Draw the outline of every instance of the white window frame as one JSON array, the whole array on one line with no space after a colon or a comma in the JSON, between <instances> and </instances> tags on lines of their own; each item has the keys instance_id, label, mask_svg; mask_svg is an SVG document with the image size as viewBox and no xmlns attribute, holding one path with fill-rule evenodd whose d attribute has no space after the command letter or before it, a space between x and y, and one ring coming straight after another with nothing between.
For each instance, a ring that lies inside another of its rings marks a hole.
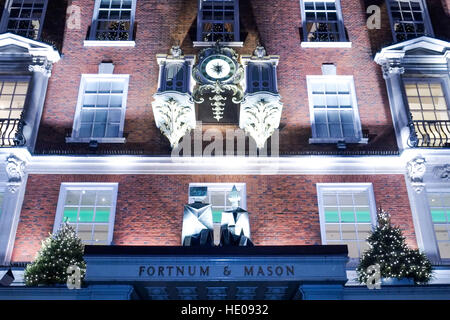
<instances>
[{"instance_id":1,"label":"white window frame","mask_svg":"<svg viewBox=\"0 0 450 320\"><path fill-rule=\"evenodd\" d=\"M96 141L99 143L125 143L126 140L123 136L128 92L129 80L129 74L82 74L79 91L75 115L74 117L73 128L71 137L66 138L66 143L88 143L92 141ZM124 83L124 88L122 100L121 117L118 137L99 137L83 138L79 137L79 132L81 124L81 120L80 118L86 84L88 80L122 80Z\"/></svg>"},{"instance_id":2,"label":"white window frame","mask_svg":"<svg viewBox=\"0 0 450 320\"><path fill-rule=\"evenodd\" d=\"M208 189L208 198L209 196L209 191L231 191L234 185L237 189L240 193L241 199L239 205L242 209L247 210L246 191L246 183L189 183L189 188L194 187L207 187ZM189 197L189 190L188 193L188 203L193 203L194 201L193 197Z\"/></svg>"},{"instance_id":3,"label":"white window frame","mask_svg":"<svg viewBox=\"0 0 450 320\"><path fill-rule=\"evenodd\" d=\"M367 143L368 139L363 137L361 123L357 101L355 85L353 76L339 75L306 75L307 82L309 106L311 127L312 133L312 138L308 139L310 144L317 143L336 143L343 140L347 143ZM349 83L352 104L354 129L355 135L354 137L333 138L318 138L317 136L315 124L314 102L312 90L313 82L321 82L325 80L326 81L340 82L345 81Z\"/></svg>"},{"instance_id":4,"label":"white window frame","mask_svg":"<svg viewBox=\"0 0 450 320\"><path fill-rule=\"evenodd\" d=\"M369 195L369 206L371 213L371 217L372 231L377 225L377 212L375 199L373 187L373 183L316 183L317 194L319 215L320 225L321 239L322 245L328 244L326 237L326 229L325 214L323 200L323 193L328 191L333 191L337 192L341 191L367 191ZM359 260L358 258L350 258L350 263L353 263Z\"/></svg>"},{"instance_id":5,"label":"white window frame","mask_svg":"<svg viewBox=\"0 0 450 320\"><path fill-rule=\"evenodd\" d=\"M130 40L97 40L95 36L97 29L97 21L99 13L101 0L95 0L94 10L91 25L91 27L88 39L84 41L84 47L95 47L99 46L110 47L135 47L135 39L133 38L136 9L136 4L137 0L132 0L132 5L130 19L130 30L129 32L130 36Z\"/></svg>"},{"instance_id":6,"label":"white window frame","mask_svg":"<svg viewBox=\"0 0 450 320\"><path fill-rule=\"evenodd\" d=\"M444 97L447 105L447 109L450 113L450 83L449 76L433 77L411 77L403 76L402 78L403 86L402 88L404 92L405 100L405 105L408 106L408 112L410 109L409 104L406 93L405 85L409 83L429 83L427 84L436 83L440 83L443 91ZM420 120L418 119L412 119L415 120Z\"/></svg>"},{"instance_id":7,"label":"white window frame","mask_svg":"<svg viewBox=\"0 0 450 320\"><path fill-rule=\"evenodd\" d=\"M429 210L428 215L430 219L431 223L431 228L433 229L429 231L433 233L434 244L436 251L439 255L439 263L445 265L450 265L450 258L441 258L439 249L438 242L434 228L434 222L432 221L431 210L428 199L428 193L450 193L450 185L449 187L445 187L435 185L430 186L425 187L427 206Z\"/></svg>"},{"instance_id":8,"label":"white window frame","mask_svg":"<svg viewBox=\"0 0 450 320\"><path fill-rule=\"evenodd\" d=\"M340 0L309 0L311 1L304 0L300 0L300 6L302 25L302 32L303 40L301 43L301 47L308 48L351 48L352 44L347 38L345 31L345 27L343 19L342 10ZM339 41L308 41L307 23L306 16L305 6L305 2L335 2L338 23Z\"/></svg>"},{"instance_id":9,"label":"white window frame","mask_svg":"<svg viewBox=\"0 0 450 320\"><path fill-rule=\"evenodd\" d=\"M10 17L11 6L12 6L14 0L8 0L5 4L4 10L2 16L0 27L0 31L3 32L7 32L8 25ZM31 39L39 40L41 37L41 35L46 14L48 2L48 0L42 0L40 1L44 3L42 14L39 23L40 23L37 38L33 38ZM23 0L23 2L35 2L38 0Z\"/></svg>"},{"instance_id":10,"label":"white window frame","mask_svg":"<svg viewBox=\"0 0 450 320\"><path fill-rule=\"evenodd\" d=\"M53 229L53 233L56 233L63 222L63 216L65 203L67 192L71 190L96 190L94 191L103 190L112 191L112 200L109 224L108 230L108 234L107 245L111 245L113 238L114 226L116 210L117 199L118 191L118 183L86 183L61 183L60 190L58 200L57 209L55 217L55 221Z\"/></svg>"},{"instance_id":11,"label":"white window frame","mask_svg":"<svg viewBox=\"0 0 450 320\"><path fill-rule=\"evenodd\" d=\"M30 90L32 83L32 78L31 76L17 75L0 75L0 82L8 82L8 81L13 82L28 82L28 86L26 95L22 111L23 112L26 110L29 103L30 95ZM18 119L21 117L17 118L13 118L9 117L9 119ZM0 98L2 93L0 87ZM15 94L14 92L13 97ZM11 108L7 108L10 109L11 111ZM1 83L0 84L1 87Z\"/></svg>"},{"instance_id":12,"label":"white window frame","mask_svg":"<svg viewBox=\"0 0 450 320\"><path fill-rule=\"evenodd\" d=\"M234 47L242 47L243 43L240 39L240 23L239 0L232 0L229 2L233 1L235 10L234 11L234 37L233 41L229 42L222 41L220 42L223 46ZM207 47L216 42L207 41L203 41L202 30L203 25L202 12L202 4L203 0L198 0L197 26L196 41L193 42L194 47Z\"/></svg>"},{"instance_id":13,"label":"white window frame","mask_svg":"<svg viewBox=\"0 0 450 320\"><path fill-rule=\"evenodd\" d=\"M417 0L421 6L423 19L424 23L424 35L432 37L434 37L434 34L433 29L431 24L431 20L428 12L427 5L425 0ZM391 5L391 1L393 0L386 0L386 4L388 12L391 29L393 39L395 43L400 42L397 39L396 33L394 27L394 20L392 14ZM405 41L409 41L406 39L401 42ZM403 1L406 2L408 1Z\"/></svg>"}]
</instances>

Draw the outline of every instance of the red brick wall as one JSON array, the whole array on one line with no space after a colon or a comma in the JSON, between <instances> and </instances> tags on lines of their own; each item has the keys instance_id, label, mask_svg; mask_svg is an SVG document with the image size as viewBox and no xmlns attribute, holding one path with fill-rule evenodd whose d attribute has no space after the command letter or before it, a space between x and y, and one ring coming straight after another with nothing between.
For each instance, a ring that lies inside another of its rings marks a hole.
<instances>
[{"instance_id":1,"label":"red brick wall","mask_svg":"<svg viewBox=\"0 0 450 320\"><path fill-rule=\"evenodd\" d=\"M295 176L200 176L182 175L178 176L148 175L29 175L28 182L16 237L12 261L31 261L40 247L40 243L53 228L60 186L61 182L119 182L119 187L113 241L117 245L164 245L179 246L181 241L181 234L183 205L187 203L188 185L192 182L245 182L247 187L247 206L250 216L252 239L256 245L306 245L321 244L319 216L317 204L316 183L345 182L373 182L376 205L390 211L393 223L401 227L410 245L416 246L415 235L404 178L402 175L348 176L325 176L321 175Z\"/></svg>"},{"instance_id":2,"label":"red brick wall","mask_svg":"<svg viewBox=\"0 0 450 320\"><path fill-rule=\"evenodd\" d=\"M301 19L299 1L240 0L241 23L244 45L238 52L248 54L253 51L258 40L266 46L268 54L281 55L278 71L278 85L284 104L280 131L281 154L336 150L336 146L309 145L308 140L311 136L309 106L307 96L306 75L320 75L322 63L336 63L338 75L354 75L359 111L363 128L371 137L370 144L350 146L350 150L397 150L384 80L379 66L373 62L373 53L392 41L384 1L379 0L341 1L344 21L352 45L351 49L319 48L300 48L300 35ZM103 60L112 60L116 66L115 73L131 74L124 131L127 137L126 145L101 145L99 151L114 150L147 154L168 154L170 149L167 139L161 135L155 124L151 108L152 96L157 90L158 67L154 56L158 53L168 53L170 46L179 41L185 53L196 54L199 50L192 47L196 21L197 1L138 1L136 16L136 48L103 48L83 47L83 41L86 37L91 21L94 4L92 0L73 0L72 4L82 7L81 30L65 30L64 46L62 52L65 56L55 66L51 77L36 148L37 153L57 153L66 150L77 153L86 153L87 145L65 145L65 134L72 129L81 73L97 73L97 66ZM373 3L382 5L383 11L382 30L368 31L366 27L366 7Z\"/></svg>"}]
</instances>

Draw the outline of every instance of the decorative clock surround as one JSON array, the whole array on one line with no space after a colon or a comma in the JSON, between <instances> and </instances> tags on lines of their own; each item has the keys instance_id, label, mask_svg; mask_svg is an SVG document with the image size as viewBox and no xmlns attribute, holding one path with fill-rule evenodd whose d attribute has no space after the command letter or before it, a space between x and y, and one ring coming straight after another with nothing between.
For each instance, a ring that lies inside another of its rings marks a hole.
<instances>
[{"instance_id":1,"label":"decorative clock surround","mask_svg":"<svg viewBox=\"0 0 450 320\"><path fill-rule=\"evenodd\" d=\"M193 70L193 77L197 84L194 90L193 95L194 101L199 104L205 102L204 94L211 91L214 95L210 98L213 116L218 122L222 119L226 104L227 96L227 92L232 93L232 103L239 104L242 100L244 94L241 83L244 78L244 70L238 61L238 55L233 49L221 47L218 42L214 47L207 48L202 50L199 55L199 61Z\"/></svg>"},{"instance_id":2,"label":"decorative clock surround","mask_svg":"<svg viewBox=\"0 0 450 320\"><path fill-rule=\"evenodd\" d=\"M158 92L154 96L153 109L156 125L169 140L172 148L176 147L182 137L196 126L195 121L196 117L195 104L202 104L202 108L210 106L212 110L201 109L205 112L210 112L210 119L215 119L219 125L223 122L225 113L230 105L240 105L239 127L252 137L259 149L264 148L266 141L274 132L279 127L282 108L281 98L278 92L276 82L276 68L279 56L268 56L264 47L258 45L253 55L239 56L234 50L217 43L213 46L200 51L197 64L195 56L183 56L179 46L172 47L170 55L157 55L160 71ZM175 90L172 83L176 81L181 83ZM177 79L169 77L177 73ZM259 80L261 85L256 85Z\"/></svg>"}]
</instances>

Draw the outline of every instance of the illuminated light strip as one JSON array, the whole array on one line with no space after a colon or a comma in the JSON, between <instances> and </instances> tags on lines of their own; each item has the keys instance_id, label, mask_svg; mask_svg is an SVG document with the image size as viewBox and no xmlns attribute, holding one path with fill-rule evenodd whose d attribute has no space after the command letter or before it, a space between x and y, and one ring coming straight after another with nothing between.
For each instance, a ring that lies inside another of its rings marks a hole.
<instances>
[{"instance_id":1,"label":"illuminated light strip","mask_svg":"<svg viewBox=\"0 0 450 320\"><path fill-rule=\"evenodd\" d=\"M0 148L0 162L5 161L9 155L14 154L27 163L26 172L32 174L196 174L227 175L245 174L258 175L318 174L364 175L377 174L406 174L406 164L412 159L418 156L424 157L427 162L427 166L448 164L450 157L450 149L423 149L417 148L404 150L400 156L320 156L316 155L287 157L165 157L139 156L54 156L32 155L24 148Z\"/></svg>"},{"instance_id":2,"label":"illuminated light strip","mask_svg":"<svg viewBox=\"0 0 450 320\"><path fill-rule=\"evenodd\" d=\"M399 156L353 157L307 156L302 157L278 158L213 157L205 158L136 157L132 156L93 157L34 156L27 167L27 172L33 174L156 174L219 174L223 175L246 174L271 175L286 174L405 174L405 162Z\"/></svg>"}]
</instances>

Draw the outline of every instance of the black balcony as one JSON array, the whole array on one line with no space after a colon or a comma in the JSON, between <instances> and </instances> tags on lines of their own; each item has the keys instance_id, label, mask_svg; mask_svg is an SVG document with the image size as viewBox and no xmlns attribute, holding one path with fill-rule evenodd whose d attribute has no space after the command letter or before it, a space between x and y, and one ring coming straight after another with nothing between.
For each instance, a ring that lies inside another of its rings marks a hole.
<instances>
[{"instance_id":1,"label":"black balcony","mask_svg":"<svg viewBox=\"0 0 450 320\"><path fill-rule=\"evenodd\" d=\"M21 146L25 145L25 139L23 135L23 127L25 123L22 119L0 119L0 147L10 147Z\"/></svg>"},{"instance_id":2,"label":"black balcony","mask_svg":"<svg viewBox=\"0 0 450 320\"><path fill-rule=\"evenodd\" d=\"M418 120L412 120L410 124L411 136L410 141L412 147L437 148L450 148L450 120L438 120L434 121Z\"/></svg>"}]
</instances>

